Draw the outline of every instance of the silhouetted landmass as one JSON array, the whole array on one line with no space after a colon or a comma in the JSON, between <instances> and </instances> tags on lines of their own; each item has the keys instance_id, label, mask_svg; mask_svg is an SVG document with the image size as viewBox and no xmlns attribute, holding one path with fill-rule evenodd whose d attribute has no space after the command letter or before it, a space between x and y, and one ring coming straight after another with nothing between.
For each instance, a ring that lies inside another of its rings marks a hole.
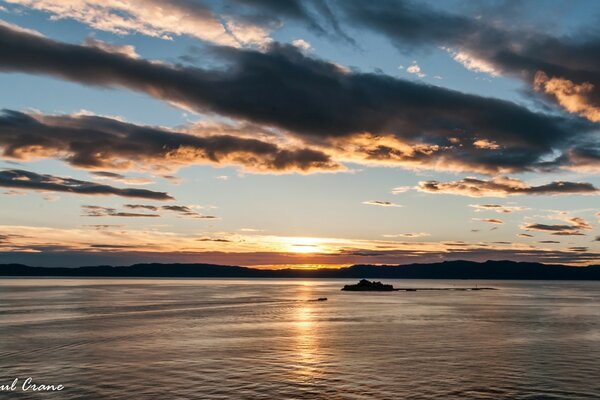
<instances>
[{"instance_id":1,"label":"silhouetted landmass","mask_svg":"<svg viewBox=\"0 0 600 400\"><path fill-rule=\"evenodd\" d=\"M418 291L470 291L493 290L497 290L496 288L484 287L432 287L407 287L395 288L392 284L387 284L377 281L370 281L366 279L362 279L356 284L343 285L342 291L386 291L384 292L393 291L411 291L409 292Z\"/></svg>"},{"instance_id":2,"label":"silhouetted landmass","mask_svg":"<svg viewBox=\"0 0 600 400\"><path fill-rule=\"evenodd\" d=\"M361 279L357 284L346 285L340 290L345 291L394 291L393 285L388 284L384 284L380 282L376 281L370 281L365 279Z\"/></svg>"},{"instance_id":3,"label":"silhouetted landmass","mask_svg":"<svg viewBox=\"0 0 600 400\"><path fill-rule=\"evenodd\" d=\"M600 265L578 267L507 261L487 261L482 263L466 261L448 261L439 263L388 266L368 265L356 265L339 269L290 269L270 270L233 266L227 266L208 264L137 264L130 266L97 266L70 268L31 267L19 264L10 264L0 265L0 276L95 277L186 277L209 278L215 277L232 278L339 278L354 279L367 278L390 279L465 279L566 280L600 280Z\"/></svg>"}]
</instances>

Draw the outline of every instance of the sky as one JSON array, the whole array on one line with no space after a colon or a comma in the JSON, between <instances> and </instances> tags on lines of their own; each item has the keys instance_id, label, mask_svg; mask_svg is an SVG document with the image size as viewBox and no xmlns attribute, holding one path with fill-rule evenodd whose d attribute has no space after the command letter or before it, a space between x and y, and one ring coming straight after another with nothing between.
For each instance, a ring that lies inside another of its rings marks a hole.
<instances>
[{"instance_id":1,"label":"sky","mask_svg":"<svg viewBox=\"0 0 600 400\"><path fill-rule=\"evenodd\" d=\"M254 266L336 267L358 263L399 264L453 260L508 260L583 265L600 264L600 8L598 1L500 1L228 0L0 0L0 263L21 263L40 266L125 265L141 262L180 262Z\"/></svg>"}]
</instances>

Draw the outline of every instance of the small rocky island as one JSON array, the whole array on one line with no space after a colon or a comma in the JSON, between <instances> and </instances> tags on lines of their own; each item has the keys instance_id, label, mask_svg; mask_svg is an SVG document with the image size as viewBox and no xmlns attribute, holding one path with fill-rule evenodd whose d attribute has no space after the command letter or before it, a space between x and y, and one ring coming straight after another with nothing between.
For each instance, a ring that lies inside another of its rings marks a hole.
<instances>
[{"instance_id":1,"label":"small rocky island","mask_svg":"<svg viewBox=\"0 0 600 400\"><path fill-rule=\"evenodd\" d=\"M390 284L384 284L378 281L370 281L362 278L357 284L346 285L340 290L345 291L401 291L411 292L420 291L470 291L493 290L497 290L496 288L486 287L439 287L429 288L425 287L413 288L407 287L399 288L395 288Z\"/></svg>"},{"instance_id":2,"label":"small rocky island","mask_svg":"<svg viewBox=\"0 0 600 400\"><path fill-rule=\"evenodd\" d=\"M347 291L393 291L394 287L389 284L384 284L380 282L376 281L370 281L365 279L361 279L357 284L350 285L346 285L340 290Z\"/></svg>"}]
</instances>

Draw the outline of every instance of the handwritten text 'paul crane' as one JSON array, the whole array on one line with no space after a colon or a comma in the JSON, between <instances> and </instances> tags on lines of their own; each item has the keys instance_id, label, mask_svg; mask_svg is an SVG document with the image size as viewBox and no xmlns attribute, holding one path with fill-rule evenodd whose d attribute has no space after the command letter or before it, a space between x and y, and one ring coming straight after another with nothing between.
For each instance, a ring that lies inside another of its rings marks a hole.
<instances>
[{"instance_id":1,"label":"handwritten text 'paul crane'","mask_svg":"<svg viewBox=\"0 0 600 400\"><path fill-rule=\"evenodd\" d=\"M32 378L28 377L19 386L19 378L15 378L11 383L7 384L0 384L0 392L14 392L19 390L25 392L42 392L61 391L64 389L64 385L60 384L56 385L50 384L44 384L34 383Z\"/></svg>"}]
</instances>

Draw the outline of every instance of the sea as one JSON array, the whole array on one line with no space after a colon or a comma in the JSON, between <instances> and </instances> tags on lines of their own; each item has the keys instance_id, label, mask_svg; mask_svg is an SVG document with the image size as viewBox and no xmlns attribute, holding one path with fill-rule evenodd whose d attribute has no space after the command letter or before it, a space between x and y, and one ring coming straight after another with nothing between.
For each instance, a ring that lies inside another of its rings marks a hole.
<instances>
[{"instance_id":1,"label":"sea","mask_svg":"<svg viewBox=\"0 0 600 400\"><path fill-rule=\"evenodd\" d=\"M492 287L499 290L463 291L360 292L339 291L349 280L217 279L18 279L0 279L0 388L0 399L488 399L600 399L600 282L385 280L397 287L430 288Z\"/></svg>"}]
</instances>

